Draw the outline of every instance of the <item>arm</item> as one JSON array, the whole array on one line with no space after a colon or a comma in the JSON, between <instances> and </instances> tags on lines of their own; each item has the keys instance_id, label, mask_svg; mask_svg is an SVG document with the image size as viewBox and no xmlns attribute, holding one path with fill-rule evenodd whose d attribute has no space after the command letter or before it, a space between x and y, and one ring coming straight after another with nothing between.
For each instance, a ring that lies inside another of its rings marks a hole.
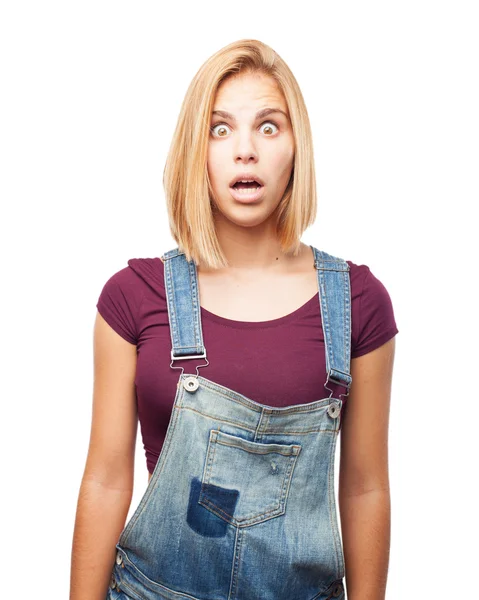
<instances>
[{"instance_id":1,"label":"arm","mask_svg":"<svg viewBox=\"0 0 479 600\"><path fill-rule=\"evenodd\" d=\"M346 414L342 425L339 485L339 504L344 553L348 600L385 600L390 544L390 499L388 465L388 432L390 401L395 345L395 337L373 351L351 360L352 383L346 406Z\"/></svg>"},{"instance_id":2,"label":"arm","mask_svg":"<svg viewBox=\"0 0 479 600\"><path fill-rule=\"evenodd\" d=\"M106 596L116 554L115 546L123 529L130 505L133 491L134 457L137 427L137 413L134 381L136 369L136 346L126 341L111 328L97 312L94 331L94 386L92 420L89 448L79 494L73 538L71 562L70 600L103 600Z\"/></svg>"}]
</instances>

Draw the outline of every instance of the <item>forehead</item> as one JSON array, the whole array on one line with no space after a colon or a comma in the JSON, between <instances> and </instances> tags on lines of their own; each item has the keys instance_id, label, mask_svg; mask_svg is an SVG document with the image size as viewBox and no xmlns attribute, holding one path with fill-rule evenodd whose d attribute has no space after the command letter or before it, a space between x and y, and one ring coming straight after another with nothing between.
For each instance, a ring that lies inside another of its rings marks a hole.
<instances>
[{"instance_id":1,"label":"forehead","mask_svg":"<svg viewBox=\"0 0 479 600\"><path fill-rule=\"evenodd\" d=\"M246 112L244 113L254 112L266 106L280 108L288 113L286 101L282 92L273 78L267 75L261 74L241 74L239 75L230 77L221 84L218 88L213 106L213 110L224 110L236 113Z\"/></svg>"}]
</instances>

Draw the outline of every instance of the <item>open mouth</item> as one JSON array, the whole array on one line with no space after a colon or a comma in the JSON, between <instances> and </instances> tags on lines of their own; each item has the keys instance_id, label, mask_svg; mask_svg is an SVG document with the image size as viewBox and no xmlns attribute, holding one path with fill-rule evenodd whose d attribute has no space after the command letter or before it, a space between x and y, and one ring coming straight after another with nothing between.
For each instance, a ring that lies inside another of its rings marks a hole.
<instances>
[{"instance_id":1,"label":"open mouth","mask_svg":"<svg viewBox=\"0 0 479 600\"><path fill-rule=\"evenodd\" d=\"M263 186L256 181L250 181L248 182L237 182L232 186L231 187L236 190L242 192L246 193L250 193L254 192Z\"/></svg>"},{"instance_id":2,"label":"open mouth","mask_svg":"<svg viewBox=\"0 0 479 600\"><path fill-rule=\"evenodd\" d=\"M238 202L245 204L255 203L260 201L264 195L264 186L257 181L253 180L249 181L242 180L244 181L239 181L230 186L230 192L234 199Z\"/></svg>"}]
</instances>

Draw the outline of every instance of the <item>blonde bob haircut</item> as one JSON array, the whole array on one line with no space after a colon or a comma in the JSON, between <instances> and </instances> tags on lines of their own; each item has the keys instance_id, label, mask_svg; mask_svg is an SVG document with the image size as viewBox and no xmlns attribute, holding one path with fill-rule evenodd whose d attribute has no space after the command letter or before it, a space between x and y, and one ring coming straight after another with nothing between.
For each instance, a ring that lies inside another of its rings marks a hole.
<instances>
[{"instance_id":1,"label":"blonde bob haircut","mask_svg":"<svg viewBox=\"0 0 479 600\"><path fill-rule=\"evenodd\" d=\"M228 266L215 231L213 196L207 169L207 160L211 118L216 93L220 85L230 77L245 73L256 73L273 77L283 94L288 108L295 144L294 160L291 178L276 211L276 230L282 251L295 256L299 253L301 235L315 220L317 208L316 186L311 127L305 103L298 84L289 67L271 47L255 39L242 39L226 46L210 57L199 69L189 86L183 101L163 173L163 183L167 205L170 231L180 251L185 253L187 259L214 269Z\"/></svg>"}]
</instances>

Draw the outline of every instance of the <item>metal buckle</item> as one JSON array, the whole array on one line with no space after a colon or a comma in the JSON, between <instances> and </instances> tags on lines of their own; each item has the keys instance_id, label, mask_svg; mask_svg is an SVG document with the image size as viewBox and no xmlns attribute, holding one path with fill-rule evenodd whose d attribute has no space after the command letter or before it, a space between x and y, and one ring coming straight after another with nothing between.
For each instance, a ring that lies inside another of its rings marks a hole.
<instances>
[{"instance_id":1,"label":"metal buckle","mask_svg":"<svg viewBox=\"0 0 479 600\"><path fill-rule=\"evenodd\" d=\"M182 373L180 374L180 378L184 372L184 367L177 366L177 367L173 366L173 362L176 360L181 360L185 359L186 360L200 358L205 358L206 364L196 366L196 376L199 377L198 369L206 366L210 364L206 357L206 349L203 354L195 355L173 356L173 348L171 351L171 360L170 367L174 369L182 369Z\"/></svg>"},{"instance_id":2,"label":"metal buckle","mask_svg":"<svg viewBox=\"0 0 479 600\"><path fill-rule=\"evenodd\" d=\"M206 358L206 349L203 354L197 355L199 354L192 355L173 356L173 348L171 351L171 359L172 361L176 360L185 359L204 358Z\"/></svg>"},{"instance_id":3,"label":"metal buckle","mask_svg":"<svg viewBox=\"0 0 479 600\"><path fill-rule=\"evenodd\" d=\"M330 372L328 371L327 375L327 379L324 385L325 388L331 392L329 398L331 398L333 393L333 390L326 385L330 382L340 385L347 388L347 393L343 394L339 394L339 399L341 399L341 397L345 397L349 396L349 390L351 385L351 381L350 383L345 383L342 381L336 379L332 376L330 376ZM344 374L345 375L350 375L350 374L337 370L339 369L334 369L337 371Z\"/></svg>"}]
</instances>

